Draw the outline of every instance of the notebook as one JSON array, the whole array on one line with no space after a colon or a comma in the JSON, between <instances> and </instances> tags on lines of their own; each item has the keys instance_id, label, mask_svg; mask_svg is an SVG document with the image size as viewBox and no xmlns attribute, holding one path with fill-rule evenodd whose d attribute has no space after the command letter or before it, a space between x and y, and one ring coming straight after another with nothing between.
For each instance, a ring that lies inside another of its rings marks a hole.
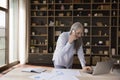
<instances>
[{"instance_id":1,"label":"notebook","mask_svg":"<svg viewBox=\"0 0 120 80\"><path fill-rule=\"evenodd\" d=\"M94 69L91 71L89 71L87 72L94 75L105 74L109 73L112 68L114 62L111 60L103 62L97 62L96 66L92 67Z\"/></svg>"}]
</instances>

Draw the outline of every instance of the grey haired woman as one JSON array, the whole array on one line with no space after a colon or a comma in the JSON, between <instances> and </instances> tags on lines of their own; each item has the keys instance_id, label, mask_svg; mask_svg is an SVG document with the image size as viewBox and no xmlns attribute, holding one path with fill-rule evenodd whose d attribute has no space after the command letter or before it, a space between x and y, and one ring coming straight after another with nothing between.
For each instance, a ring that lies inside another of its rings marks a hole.
<instances>
[{"instance_id":1,"label":"grey haired woman","mask_svg":"<svg viewBox=\"0 0 120 80\"><path fill-rule=\"evenodd\" d=\"M83 33L83 29L84 29L82 24L79 22L75 22L71 27L70 31L68 32L64 32L61 34L60 35L57 41L55 50L53 56L53 60L52 58L54 65L54 67L57 68L72 68L74 54L77 54L78 56L78 58L82 67L83 70L89 70L92 68L88 66L86 66L85 58L84 57L83 46L82 46L83 44L82 39Z\"/></svg>"}]
</instances>

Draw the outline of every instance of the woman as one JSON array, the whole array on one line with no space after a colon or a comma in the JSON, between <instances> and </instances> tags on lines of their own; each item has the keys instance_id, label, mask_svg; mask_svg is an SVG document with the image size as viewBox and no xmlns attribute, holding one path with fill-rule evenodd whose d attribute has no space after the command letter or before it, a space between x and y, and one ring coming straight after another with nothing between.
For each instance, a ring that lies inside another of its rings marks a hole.
<instances>
[{"instance_id":1,"label":"woman","mask_svg":"<svg viewBox=\"0 0 120 80\"><path fill-rule=\"evenodd\" d=\"M85 65L86 64L84 56L83 47L82 48L83 42L82 44L83 29L83 25L79 22L75 22L71 27L70 31L68 32L63 32L59 37L57 41L56 48L54 52L53 59L52 59L54 63L54 67L57 68L72 68L74 54L77 54L83 70L88 70L92 69L90 67Z\"/></svg>"}]
</instances>

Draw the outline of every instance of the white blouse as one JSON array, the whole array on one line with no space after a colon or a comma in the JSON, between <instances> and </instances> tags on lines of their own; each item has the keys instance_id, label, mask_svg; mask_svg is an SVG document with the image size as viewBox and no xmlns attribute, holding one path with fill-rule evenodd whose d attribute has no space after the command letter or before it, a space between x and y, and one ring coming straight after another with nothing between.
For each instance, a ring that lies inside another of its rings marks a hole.
<instances>
[{"instance_id":1,"label":"white blouse","mask_svg":"<svg viewBox=\"0 0 120 80\"><path fill-rule=\"evenodd\" d=\"M72 65L73 61L73 59L75 52L74 47L73 49L74 43L70 44L68 41L68 40L70 33L71 32L63 32L59 37L56 44L56 48L53 55L53 59L52 60L54 61L54 65L58 65L62 66L69 67ZM82 45L79 49L77 54L82 67L84 67L86 63L85 60L84 55L83 48Z\"/></svg>"}]
</instances>

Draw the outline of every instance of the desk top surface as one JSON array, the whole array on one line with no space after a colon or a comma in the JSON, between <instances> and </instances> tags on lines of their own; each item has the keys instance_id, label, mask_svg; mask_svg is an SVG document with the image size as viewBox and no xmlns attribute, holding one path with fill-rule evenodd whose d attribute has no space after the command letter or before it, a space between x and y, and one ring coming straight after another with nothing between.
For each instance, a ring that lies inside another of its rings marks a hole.
<instances>
[{"instance_id":1,"label":"desk top surface","mask_svg":"<svg viewBox=\"0 0 120 80\"><path fill-rule=\"evenodd\" d=\"M22 69L24 68L16 68L12 70L0 78L0 80L35 80L31 78L29 78L29 77L38 73L26 72L22 72ZM108 74L96 75L94 75L86 73L79 69L76 70L79 70L81 75L79 76L75 76L80 80L120 80L120 74L118 73L114 73L112 72ZM52 70L53 69L55 68L53 68L49 67L51 68L47 67L48 68L44 67L46 68L48 72Z\"/></svg>"}]
</instances>

